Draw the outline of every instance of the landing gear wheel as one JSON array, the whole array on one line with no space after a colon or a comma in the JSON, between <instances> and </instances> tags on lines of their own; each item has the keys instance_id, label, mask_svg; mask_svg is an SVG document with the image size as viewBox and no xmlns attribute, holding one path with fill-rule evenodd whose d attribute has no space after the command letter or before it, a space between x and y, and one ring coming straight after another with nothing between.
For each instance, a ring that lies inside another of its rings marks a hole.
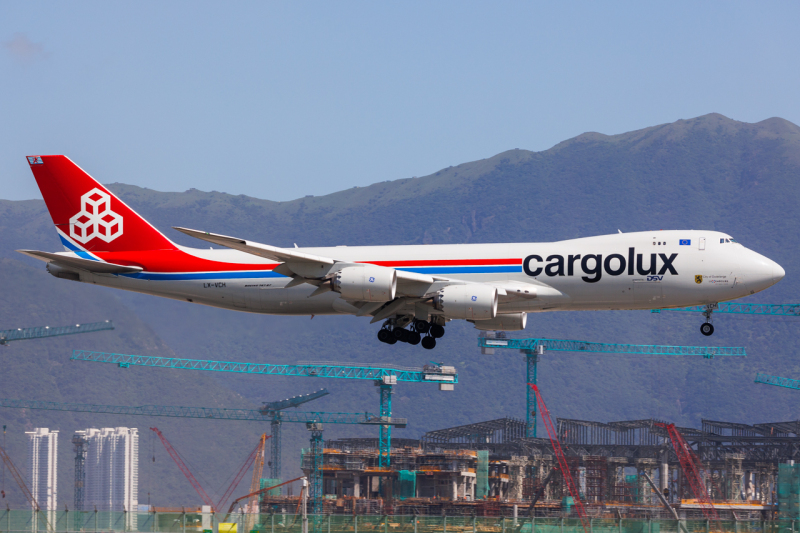
<instances>
[{"instance_id":1,"label":"landing gear wheel","mask_svg":"<svg viewBox=\"0 0 800 533\"><path fill-rule=\"evenodd\" d=\"M429 350L434 348L436 345L436 339L431 336L427 336L421 339L421 341L422 347Z\"/></svg>"},{"instance_id":2,"label":"landing gear wheel","mask_svg":"<svg viewBox=\"0 0 800 533\"><path fill-rule=\"evenodd\" d=\"M377 335L378 339L378 340L384 343L388 343L390 338L392 337L391 333L389 330L385 329L380 329Z\"/></svg>"},{"instance_id":3,"label":"landing gear wheel","mask_svg":"<svg viewBox=\"0 0 800 533\"><path fill-rule=\"evenodd\" d=\"M431 337L436 338L440 338L444 336L445 331L444 327L441 326L436 324L434 324L430 326L430 333Z\"/></svg>"},{"instance_id":4,"label":"landing gear wheel","mask_svg":"<svg viewBox=\"0 0 800 533\"><path fill-rule=\"evenodd\" d=\"M396 327L392 332L393 335L396 340L402 342L408 342L408 337L409 331L403 328Z\"/></svg>"},{"instance_id":5,"label":"landing gear wheel","mask_svg":"<svg viewBox=\"0 0 800 533\"><path fill-rule=\"evenodd\" d=\"M414 325L414 329L418 332L422 334L428 333L430 329L431 325L429 322L422 320L415 320Z\"/></svg>"},{"instance_id":6,"label":"landing gear wheel","mask_svg":"<svg viewBox=\"0 0 800 533\"><path fill-rule=\"evenodd\" d=\"M706 323L702 324L700 329L701 333L705 336L711 336L714 332L714 328L712 324L710 323Z\"/></svg>"},{"instance_id":7,"label":"landing gear wheel","mask_svg":"<svg viewBox=\"0 0 800 533\"><path fill-rule=\"evenodd\" d=\"M414 331L410 331L408 334L408 338L407 342L412 345L416 345L419 344L422 338L419 332Z\"/></svg>"},{"instance_id":8,"label":"landing gear wheel","mask_svg":"<svg viewBox=\"0 0 800 533\"><path fill-rule=\"evenodd\" d=\"M392 345L396 343L397 341L397 339L393 336L390 335L388 341L387 339L386 343Z\"/></svg>"}]
</instances>

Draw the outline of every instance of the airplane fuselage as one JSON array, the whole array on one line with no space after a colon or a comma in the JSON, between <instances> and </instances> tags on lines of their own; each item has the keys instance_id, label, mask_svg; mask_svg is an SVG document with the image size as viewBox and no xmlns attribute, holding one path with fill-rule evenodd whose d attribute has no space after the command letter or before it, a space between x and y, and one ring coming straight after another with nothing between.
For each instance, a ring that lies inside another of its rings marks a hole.
<instances>
[{"instance_id":1,"label":"airplane fuselage","mask_svg":"<svg viewBox=\"0 0 800 533\"><path fill-rule=\"evenodd\" d=\"M709 304L744 297L771 286L783 277L784 272L776 263L732 240L729 235L713 231L682 231L675 230L616 234L547 243L526 243L300 248L296 251L353 263L369 263L422 274L477 283L506 282L535 288L536 297L499 302L497 314L567 310L649 309ZM272 271L278 264L238 250L179 247L175 250L96 252L96 256L106 262L141 267L142 272L123 274L80 273L80 281L234 310L270 314L301 315L354 314L359 310L332 291L310 297L317 287L307 284L285 287L293 279Z\"/></svg>"}]
</instances>

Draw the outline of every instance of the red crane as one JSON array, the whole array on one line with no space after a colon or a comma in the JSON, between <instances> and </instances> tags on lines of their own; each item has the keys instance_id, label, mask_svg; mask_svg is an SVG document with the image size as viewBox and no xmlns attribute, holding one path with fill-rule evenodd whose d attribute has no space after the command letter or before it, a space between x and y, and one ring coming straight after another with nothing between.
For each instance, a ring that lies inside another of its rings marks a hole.
<instances>
[{"instance_id":1,"label":"red crane","mask_svg":"<svg viewBox=\"0 0 800 533\"><path fill-rule=\"evenodd\" d=\"M578 489L566 462L565 456L561 447L553 424L548 410L537 385L528 383L535 393L540 413L559 464L563 479L568 488L569 494L573 498L576 511L580 519L585 533L589 533L591 525L587 514L580 497Z\"/></svg>"},{"instance_id":2,"label":"red crane","mask_svg":"<svg viewBox=\"0 0 800 533\"><path fill-rule=\"evenodd\" d=\"M672 443L682 468L685 477L689 483L690 487L706 518L711 521L719 521L719 516L711 501L701 474L704 470L702 464L697 456L678 430L674 424L669 424L657 422L655 426L666 430Z\"/></svg>"},{"instance_id":3,"label":"red crane","mask_svg":"<svg viewBox=\"0 0 800 533\"><path fill-rule=\"evenodd\" d=\"M217 510L212 500L205 491L182 460L175 449L163 435L158 428L152 427L149 429L156 433L170 456L192 485L205 504L212 507L212 510Z\"/></svg>"},{"instance_id":4,"label":"red crane","mask_svg":"<svg viewBox=\"0 0 800 533\"><path fill-rule=\"evenodd\" d=\"M223 508L224 504L241 481L250 465L252 464L263 445L260 439L258 444L249 455L236 475L233 481L226 491L220 499L218 505L219 510ZM267 436L264 441L269 438Z\"/></svg>"}]
</instances>

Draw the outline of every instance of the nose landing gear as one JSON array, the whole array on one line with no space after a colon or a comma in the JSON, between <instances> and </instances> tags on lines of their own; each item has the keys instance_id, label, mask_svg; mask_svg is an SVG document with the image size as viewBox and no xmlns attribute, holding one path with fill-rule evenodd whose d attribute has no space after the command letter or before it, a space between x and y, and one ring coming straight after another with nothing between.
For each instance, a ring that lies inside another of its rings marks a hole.
<instances>
[{"instance_id":1,"label":"nose landing gear","mask_svg":"<svg viewBox=\"0 0 800 533\"><path fill-rule=\"evenodd\" d=\"M703 313L706 319L705 323L701 325L700 329L701 333L705 336L711 336L714 332L714 327L712 323L712 314L714 310L718 309L718 303L714 303L712 304L707 304Z\"/></svg>"}]
</instances>

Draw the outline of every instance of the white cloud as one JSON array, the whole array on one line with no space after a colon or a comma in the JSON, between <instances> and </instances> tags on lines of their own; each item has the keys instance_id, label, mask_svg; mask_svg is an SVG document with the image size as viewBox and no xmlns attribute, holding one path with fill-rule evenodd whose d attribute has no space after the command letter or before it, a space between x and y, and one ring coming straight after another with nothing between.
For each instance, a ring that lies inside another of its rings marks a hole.
<instances>
[{"instance_id":1,"label":"white cloud","mask_svg":"<svg viewBox=\"0 0 800 533\"><path fill-rule=\"evenodd\" d=\"M41 44L30 41L26 35L22 33L16 33L12 40L4 42L3 46L13 58L22 63L28 65L33 63L41 59L46 59L48 55Z\"/></svg>"}]
</instances>

